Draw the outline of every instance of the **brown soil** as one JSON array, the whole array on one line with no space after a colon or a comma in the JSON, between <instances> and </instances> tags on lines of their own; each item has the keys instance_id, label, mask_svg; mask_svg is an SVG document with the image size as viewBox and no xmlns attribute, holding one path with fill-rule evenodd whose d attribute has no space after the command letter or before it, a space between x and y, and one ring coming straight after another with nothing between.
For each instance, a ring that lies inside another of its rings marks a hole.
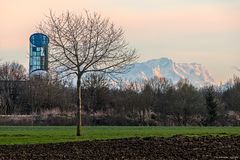
<instances>
[{"instance_id":1,"label":"brown soil","mask_svg":"<svg viewBox=\"0 0 240 160\"><path fill-rule=\"evenodd\" d=\"M211 159L240 159L240 136L236 137L200 137L196 138L184 137L176 136L178 137L164 138L158 138L154 137L150 138L133 138L117 140L110 140L75 142L52 144L21 145L4 145L0 146L0 160L12 159L17 160L44 159L55 159L59 160L72 159L70 160L79 159L134 159L138 160L145 159Z\"/></svg>"}]
</instances>

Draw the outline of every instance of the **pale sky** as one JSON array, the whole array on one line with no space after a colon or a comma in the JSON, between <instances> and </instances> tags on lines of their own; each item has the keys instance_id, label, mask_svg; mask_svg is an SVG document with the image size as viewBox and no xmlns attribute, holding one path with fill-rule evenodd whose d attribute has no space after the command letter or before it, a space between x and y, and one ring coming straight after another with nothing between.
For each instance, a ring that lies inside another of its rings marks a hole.
<instances>
[{"instance_id":1,"label":"pale sky","mask_svg":"<svg viewBox=\"0 0 240 160\"><path fill-rule=\"evenodd\" d=\"M185 62L189 63L196 62L204 65L216 81L225 81L233 76L234 74L240 76L240 72L236 68L240 68L240 0L37 0L0 0L0 59L3 61L16 61L28 67L29 36L35 32L35 28L44 17L48 14L50 9L58 14L67 10L80 14L85 9L98 12L105 17L109 17L117 26L121 26L124 29L126 37L132 47L136 48L140 57L139 61L142 61L164 57L170 58L177 62Z\"/></svg>"}]
</instances>

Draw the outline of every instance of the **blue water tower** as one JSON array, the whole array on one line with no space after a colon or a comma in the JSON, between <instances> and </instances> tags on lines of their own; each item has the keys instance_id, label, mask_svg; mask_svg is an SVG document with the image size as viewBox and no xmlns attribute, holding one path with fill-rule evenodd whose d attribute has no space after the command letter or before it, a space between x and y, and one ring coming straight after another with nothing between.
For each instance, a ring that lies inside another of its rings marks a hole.
<instances>
[{"instance_id":1,"label":"blue water tower","mask_svg":"<svg viewBox=\"0 0 240 160\"><path fill-rule=\"evenodd\" d=\"M49 38L45 35L41 33L35 33L30 36L30 51L29 68L29 73L30 77L36 75L40 75L38 76L45 75L46 75L48 71L48 50Z\"/></svg>"}]
</instances>

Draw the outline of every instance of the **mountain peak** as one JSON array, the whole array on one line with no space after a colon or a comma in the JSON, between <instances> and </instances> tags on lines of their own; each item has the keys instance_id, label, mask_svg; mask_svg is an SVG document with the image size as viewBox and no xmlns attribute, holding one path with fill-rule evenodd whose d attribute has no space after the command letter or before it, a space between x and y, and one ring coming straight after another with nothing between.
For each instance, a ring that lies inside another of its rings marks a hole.
<instances>
[{"instance_id":1,"label":"mountain peak","mask_svg":"<svg viewBox=\"0 0 240 160\"><path fill-rule=\"evenodd\" d=\"M166 62L172 62L172 60L171 59L166 57L161 57L163 58L158 59L161 63L161 61Z\"/></svg>"},{"instance_id":2,"label":"mountain peak","mask_svg":"<svg viewBox=\"0 0 240 160\"><path fill-rule=\"evenodd\" d=\"M170 64L174 62L170 59L165 57L158 59L147 60L149 61L143 62L146 63L151 63L152 64L157 63L162 64L163 63Z\"/></svg>"}]
</instances>

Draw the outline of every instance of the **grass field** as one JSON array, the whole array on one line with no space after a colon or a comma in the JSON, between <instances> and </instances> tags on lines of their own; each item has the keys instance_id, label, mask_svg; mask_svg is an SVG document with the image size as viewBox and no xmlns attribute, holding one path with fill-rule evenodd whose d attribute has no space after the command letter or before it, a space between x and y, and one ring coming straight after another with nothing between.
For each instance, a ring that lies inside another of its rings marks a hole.
<instances>
[{"instance_id":1,"label":"grass field","mask_svg":"<svg viewBox=\"0 0 240 160\"><path fill-rule=\"evenodd\" d=\"M240 135L240 127L153 127L131 126L122 126L124 127L116 126L89 126L83 127L83 135L79 138L75 136L75 126L0 126L0 145L7 144L22 144L45 143L50 143L72 141L92 140L99 139L111 139L131 137L144 137L155 136L168 137L176 135L193 136L202 136L211 135L215 136L217 135L221 136L236 135Z\"/></svg>"}]
</instances>

